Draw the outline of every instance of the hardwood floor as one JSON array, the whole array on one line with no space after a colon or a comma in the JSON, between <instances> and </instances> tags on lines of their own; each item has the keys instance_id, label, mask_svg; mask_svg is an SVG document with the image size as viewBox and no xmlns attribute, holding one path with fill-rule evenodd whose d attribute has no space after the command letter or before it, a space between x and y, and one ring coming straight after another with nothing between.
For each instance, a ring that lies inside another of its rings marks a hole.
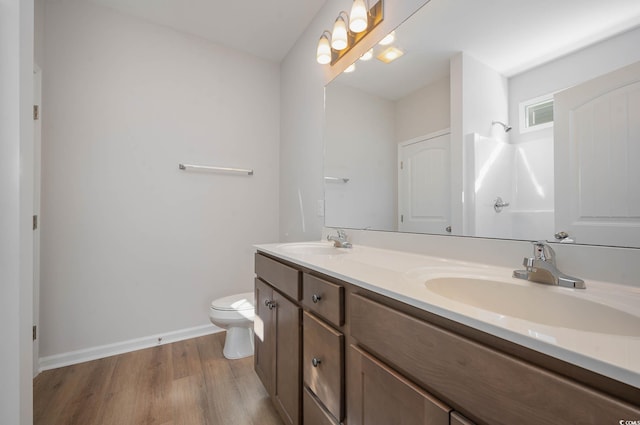
<instances>
[{"instance_id":1,"label":"hardwood floor","mask_svg":"<svg viewBox=\"0 0 640 425\"><path fill-rule=\"evenodd\" d=\"M223 357L224 332L43 372L34 381L34 425L279 425L283 424L253 369L253 357L237 360L228 360Z\"/></svg>"}]
</instances>

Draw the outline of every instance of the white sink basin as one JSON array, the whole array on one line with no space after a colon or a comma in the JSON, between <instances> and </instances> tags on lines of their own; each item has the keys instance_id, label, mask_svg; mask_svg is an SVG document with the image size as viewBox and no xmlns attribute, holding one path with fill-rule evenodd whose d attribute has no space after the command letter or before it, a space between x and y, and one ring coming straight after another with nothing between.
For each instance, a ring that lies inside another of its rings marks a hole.
<instances>
[{"instance_id":1,"label":"white sink basin","mask_svg":"<svg viewBox=\"0 0 640 425\"><path fill-rule=\"evenodd\" d=\"M562 293L557 288L538 284L532 285L464 277L438 277L425 282L426 288L436 294L454 301L502 315L551 326L612 335L640 336L640 317L625 312L590 300Z\"/></svg>"},{"instance_id":2,"label":"white sink basin","mask_svg":"<svg viewBox=\"0 0 640 425\"><path fill-rule=\"evenodd\" d=\"M301 255L340 255L348 252L348 248L336 248L332 243L322 242L307 242L303 243L293 243L280 245L278 248L284 252Z\"/></svg>"}]
</instances>

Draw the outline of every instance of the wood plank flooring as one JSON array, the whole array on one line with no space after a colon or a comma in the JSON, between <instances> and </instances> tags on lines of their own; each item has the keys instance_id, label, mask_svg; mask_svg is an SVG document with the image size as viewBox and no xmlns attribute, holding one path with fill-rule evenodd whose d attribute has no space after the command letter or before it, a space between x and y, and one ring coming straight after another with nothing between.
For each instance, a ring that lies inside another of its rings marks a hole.
<instances>
[{"instance_id":1,"label":"wood plank flooring","mask_svg":"<svg viewBox=\"0 0 640 425\"><path fill-rule=\"evenodd\" d=\"M229 361L223 357L224 332L210 335L43 372L34 379L34 425L282 425L277 413L253 369L253 357Z\"/></svg>"}]
</instances>

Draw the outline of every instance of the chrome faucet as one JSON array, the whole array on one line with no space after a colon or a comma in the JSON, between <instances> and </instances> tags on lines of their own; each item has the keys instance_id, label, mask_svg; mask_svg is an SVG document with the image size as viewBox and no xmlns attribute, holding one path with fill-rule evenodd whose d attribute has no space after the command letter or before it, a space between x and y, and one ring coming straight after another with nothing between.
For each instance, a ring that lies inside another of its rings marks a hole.
<instances>
[{"instance_id":1,"label":"chrome faucet","mask_svg":"<svg viewBox=\"0 0 640 425\"><path fill-rule=\"evenodd\" d=\"M544 241L533 242L534 248L534 257L524 257L523 265L527 268L524 270L515 270L512 277L528 280L534 282L542 283L572 288L582 289L586 288L585 282L581 279L564 274L557 269L554 250Z\"/></svg>"},{"instance_id":2,"label":"chrome faucet","mask_svg":"<svg viewBox=\"0 0 640 425\"><path fill-rule=\"evenodd\" d=\"M341 248L351 248L352 244L351 243L347 241L347 235L345 231L341 229L337 229L338 236L327 235L327 240L329 241L333 241L334 243L334 247Z\"/></svg>"}]
</instances>

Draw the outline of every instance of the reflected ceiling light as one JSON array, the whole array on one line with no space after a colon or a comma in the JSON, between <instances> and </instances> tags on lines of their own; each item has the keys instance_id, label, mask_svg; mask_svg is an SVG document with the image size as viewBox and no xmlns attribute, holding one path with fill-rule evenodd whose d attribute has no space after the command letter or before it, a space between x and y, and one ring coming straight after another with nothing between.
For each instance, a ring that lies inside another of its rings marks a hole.
<instances>
[{"instance_id":1,"label":"reflected ceiling light","mask_svg":"<svg viewBox=\"0 0 640 425\"><path fill-rule=\"evenodd\" d=\"M330 63L332 58L332 54L329 39L331 35L326 29L321 36L318 43L317 50L317 62L321 64L326 64Z\"/></svg>"},{"instance_id":2,"label":"reflected ceiling light","mask_svg":"<svg viewBox=\"0 0 640 425\"><path fill-rule=\"evenodd\" d=\"M354 33L358 33L362 32L366 30L368 26L368 8L364 0L354 0L349 18L349 29Z\"/></svg>"},{"instance_id":3,"label":"reflected ceiling light","mask_svg":"<svg viewBox=\"0 0 640 425\"><path fill-rule=\"evenodd\" d=\"M395 38L395 31L392 31L379 42L378 44L384 46L388 45L394 42Z\"/></svg>"},{"instance_id":4,"label":"reflected ceiling light","mask_svg":"<svg viewBox=\"0 0 640 425\"><path fill-rule=\"evenodd\" d=\"M404 53L403 51L395 47L391 46L386 49L376 56L377 59L387 64L392 62L403 55Z\"/></svg>"},{"instance_id":5,"label":"reflected ceiling light","mask_svg":"<svg viewBox=\"0 0 640 425\"><path fill-rule=\"evenodd\" d=\"M347 22L349 18L345 11L341 11L334 24L332 33L331 34L331 47L334 49L339 51L345 49L348 45Z\"/></svg>"},{"instance_id":6,"label":"reflected ceiling light","mask_svg":"<svg viewBox=\"0 0 640 425\"><path fill-rule=\"evenodd\" d=\"M371 59L373 56L373 49L370 49L362 55L359 59L363 61L367 61Z\"/></svg>"},{"instance_id":7,"label":"reflected ceiling light","mask_svg":"<svg viewBox=\"0 0 640 425\"><path fill-rule=\"evenodd\" d=\"M329 63L333 65L356 45L359 41L372 31L383 19L383 0L380 0L368 10L366 0L354 0L351 16L344 11L341 11L334 23L332 32L324 31L318 42L316 56L318 63L323 64ZM367 61L368 52L364 55ZM328 45L329 51L326 50Z\"/></svg>"},{"instance_id":8,"label":"reflected ceiling light","mask_svg":"<svg viewBox=\"0 0 640 425\"><path fill-rule=\"evenodd\" d=\"M350 73L354 71L355 71L356 68L355 63L353 63L342 72L346 73Z\"/></svg>"}]
</instances>

